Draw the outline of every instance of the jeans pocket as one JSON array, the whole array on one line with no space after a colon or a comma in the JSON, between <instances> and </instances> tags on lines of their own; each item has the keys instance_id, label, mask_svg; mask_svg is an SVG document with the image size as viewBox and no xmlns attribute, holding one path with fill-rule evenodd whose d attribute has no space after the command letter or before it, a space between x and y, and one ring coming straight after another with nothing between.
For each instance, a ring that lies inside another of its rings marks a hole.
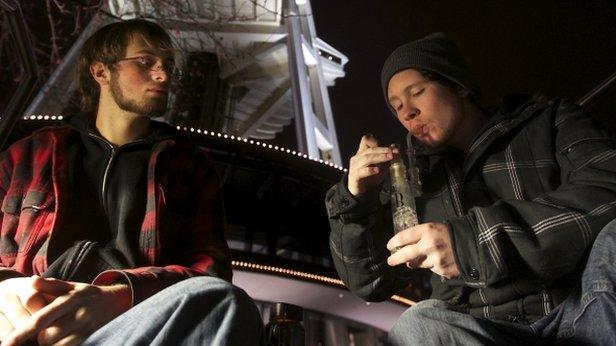
<instances>
[{"instance_id":1,"label":"jeans pocket","mask_svg":"<svg viewBox=\"0 0 616 346\"><path fill-rule=\"evenodd\" d=\"M582 296L577 307L564 315L558 334L558 339L560 340L572 337L575 333L577 328L594 328L592 327L602 325L602 319L606 316L596 315L585 316L592 312L589 312L591 304L600 304L599 295L608 294L614 295L613 284L599 281L598 281L593 283L591 290Z\"/></svg>"}]
</instances>

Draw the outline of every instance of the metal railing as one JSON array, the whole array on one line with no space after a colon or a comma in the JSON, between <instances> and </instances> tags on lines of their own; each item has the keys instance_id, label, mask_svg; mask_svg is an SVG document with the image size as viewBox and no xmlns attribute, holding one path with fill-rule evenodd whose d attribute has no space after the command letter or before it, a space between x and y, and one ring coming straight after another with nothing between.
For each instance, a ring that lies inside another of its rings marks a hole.
<instances>
[{"instance_id":1,"label":"metal railing","mask_svg":"<svg viewBox=\"0 0 616 346\"><path fill-rule=\"evenodd\" d=\"M615 72L607 78L577 101L577 104L582 105L582 106L588 103L592 99L596 97L600 94L604 92L616 82L616 72Z\"/></svg>"},{"instance_id":2,"label":"metal railing","mask_svg":"<svg viewBox=\"0 0 616 346\"><path fill-rule=\"evenodd\" d=\"M13 0L0 0L0 8L4 13L8 21L9 29L14 44L23 69L20 82L15 92L9 101L5 110L0 113L0 147L3 146L13 127L24 111L37 82L38 78L36 59L32 47L21 9L17 1Z\"/></svg>"}]
</instances>

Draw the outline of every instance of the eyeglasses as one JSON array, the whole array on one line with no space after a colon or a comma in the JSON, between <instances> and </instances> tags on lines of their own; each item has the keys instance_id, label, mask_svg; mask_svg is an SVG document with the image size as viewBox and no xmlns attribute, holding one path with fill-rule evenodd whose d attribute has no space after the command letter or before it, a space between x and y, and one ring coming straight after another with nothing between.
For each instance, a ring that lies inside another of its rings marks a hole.
<instances>
[{"instance_id":1,"label":"eyeglasses","mask_svg":"<svg viewBox=\"0 0 616 346\"><path fill-rule=\"evenodd\" d=\"M147 70L157 72L163 70L170 75L171 79L178 80L182 77L182 72L176 65L174 59L161 59L157 57L150 55L142 55L138 56L118 59L117 58L116 63L122 61L134 61L137 67L143 70ZM162 63L158 64L159 60Z\"/></svg>"}]
</instances>

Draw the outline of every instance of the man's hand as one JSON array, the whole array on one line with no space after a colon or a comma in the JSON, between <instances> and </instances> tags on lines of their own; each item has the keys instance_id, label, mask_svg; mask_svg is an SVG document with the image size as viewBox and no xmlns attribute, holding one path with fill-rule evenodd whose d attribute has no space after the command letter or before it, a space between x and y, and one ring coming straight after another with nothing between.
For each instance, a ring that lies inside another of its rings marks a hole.
<instances>
[{"instance_id":1,"label":"man's hand","mask_svg":"<svg viewBox=\"0 0 616 346\"><path fill-rule=\"evenodd\" d=\"M5 280L0 283L0 340L5 346L5 338L15 329L20 328L27 323L31 315L35 313L50 303L56 297L65 293L74 288L72 284L63 281L52 279L44 279L37 276L32 277L14 278Z\"/></svg>"},{"instance_id":2,"label":"man's hand","mask_svg":"<svg viewBox=\"0 0 616 346\"><path fill-rule=\"evenodd\" d=\"M410 268L426 268L441 276L449 279L454 278L460 275L459 270L455 262L452 244L449 234L448 227L442 223L427 223L406 229L398 233L388 241L387 247L390 251L396 248L400 248L388 258L388 265L395 266L404 263Z\"/></svg>"},{"instance_id":3,"label":"man's hand","mask_svg":"<svg viewBox=\"0 0 616 346\"><path fill-rule=\"evenodd\" d=\"M348 190L354 196L362 194L376 187L382 183L385 175L386 170L383 169L378 165L390 161L393 157L392 149L385 147L378 147L378 141L371 135L365 135L361 139L357 153L350 159L348 178Z\"/></svg>"},{"instance_id":4,"label":"man's hand","mask_svg":"<svg viewBox=\"0 0 616 346\"><path fill-rule=\"evenodd\" d=\"M31 315L26 322L18 326L1 342L3 346L19 345L36 337L39 345L74 345L79 344L95 331L130 308L131 304L131 289L126 285L104 286L97 286L80 283L71 283L74 288Z\"/></svg>"}]
</instances>

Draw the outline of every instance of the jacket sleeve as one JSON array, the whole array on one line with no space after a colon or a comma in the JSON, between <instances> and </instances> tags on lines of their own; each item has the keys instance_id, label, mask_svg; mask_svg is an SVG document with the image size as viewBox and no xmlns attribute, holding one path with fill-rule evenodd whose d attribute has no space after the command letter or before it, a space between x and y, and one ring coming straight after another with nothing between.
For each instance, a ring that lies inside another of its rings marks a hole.
<instances>
[{"instance_id":1,"label":"jacket sleeve","mask_svg":"<svg viewBox=\"0 0 616 346\"><path fill-rule=\"evenodd\" d=\"M607 133L598 127L580 106L562 101L555 106L553 126L555 133L555 157L560 169L560 177L551 177L560 181L560 186L530 200L518 199L500 200L490 206L471 208L465 216L448 220L449 226L462 279L466 285L474 287L486 287L512 277L536 280L548 283L573 272L581 265L599 231L616 216L616 141Z\"/></svg>"},{"instance_id":2,"label":"jacket sleeve","mask_svg":"<svg viewBox=\"0 0 616 346\"><path fill-rule=\"evenodd\" d=\"M404 266L392 267L386 263L389 252L386 248L386 243L393 235L390 209L388 203L389 195L385 192L380 192L369 193L359 198L354 197L348 190L345 182L347 178L345 174L343 181L333 186L326 194L326 206L328 213L331 230L330 237L330 247L335 266L340 277L350 290L363 299L370 301L381 301L387 299L409 284L409 271Z\"/></svg>"},{"instance_id":3,"label":"jacket sleeve","mask_svg":"<svg viewBox=\"0 0 616 346\"><path fill-rule=\"evenodd\" d=\"M0 205L3 204L8 191L11 179L12 166L13 166L7 150L0 155ZM10 278L23 277L23 274L11 268L8 263L5 263L2 246L0 246L0 282ZM2 225L4 220L4 215L2 211L0 211L0 225ZM0 229L0 234L5 230ZM4 233L0 235L4 238Z\"/></svg>"},{"instance_id":4,"label":"jacket sleeve","mask_svg":"<svg viewBox=\"0 0 616 346\"><path fill-rule=\"evenodd\" d=\"M93 284L100 285L107 285L121 282L128 283L132 288L134 305L165 288L187 278L205 275L217 277L231 282L232 275L229 249L224 236L226 224L220 180L211 160L203 153L200 162L207 162L204 169L190 170L190 180L197 182L192 186L186 186L200 192L195 193L197 208L193 209L187 217L182 217L183 221L179 223L179 233L174 249L169 250L163 255L168 258L163 262L170 264L163 266L140 267L132 269L104 271L94 279ZM168 244L160 244L164 248L170 249ZM171 179L183 180L178 176ZM193 201L184 201L190 205ZM187 209L180 206L181 211ZM167 218L175 216L167 214ZM167 211L172 206L167 206Z\"/></svg>"}]
</instances>

